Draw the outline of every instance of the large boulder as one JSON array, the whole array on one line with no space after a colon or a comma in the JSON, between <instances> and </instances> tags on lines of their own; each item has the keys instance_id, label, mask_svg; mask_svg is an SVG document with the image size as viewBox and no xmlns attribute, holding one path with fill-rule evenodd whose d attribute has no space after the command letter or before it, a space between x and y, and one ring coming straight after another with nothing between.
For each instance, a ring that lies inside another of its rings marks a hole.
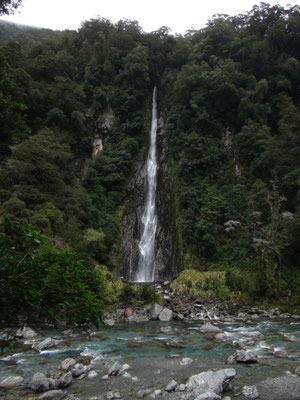
<instances>
[{"instance_id":1,"label":"large boulder","mask_svg":"<svg viewBox=\"0 0 300 400\"><path fill-rule=\"evenodd\" d=\"M216 334L218 333L222 333L222 330L219 328L209 323L205 324L200 327L200 331L203 333L212 333Z\"/></svg>"},{"instance_id":2,"label":"large boulder","mask_svg":"<svg viewBox=\"0 0 300 400\"><path fill-rule=\"evenodd\" d=\"M20 376L9 376L0 382L0 387L7 389L18 386L19 386L22 382L23 384L24 378Z\"/></svg>"},{"instance_id":3,"label":"large boulder","mask_svg":"<svg viewBox=\"0 0 300 400\"><path fill-rule=\"evenodd\" d=\"M168 322L172 320L173 316L173 311L165 307L161 312L160 312L158 317L160 321Z\"/></svg>"},{"instance_id":4,"label":"large boulder","mask_svg":"<svg viewBox=\"0 0 300 400\"><path fill-rule=\"evenodd\" d=\"M57 386L60 388L64 388L69 386L71 384L72 380L72 374L70 370L69 372L68 372L64 374L59 378Z\"/></svg>"},{"instance_id":5,"label":"large boulder","mask_svg":"<svg viewBox=\"0 0 300 400\"><path fill-rule=\"evenodd\" d=\"M47 338L42 341L38 343L33 344L32 348L33 348L38 351L46 350L47 349L56 346L58 342L52 338Z\"/></svg>"},{"instance_id":6,"label":"large boulder","mask_svg":"<svg viewBox=\"0 0 300 400\"><path fill-rule=\"evenodd\" d=\"M160 313L163 309L164 308L160 305L156 303L154 303L150 310L149 314L150 318L150 320L157 320Z\"/></svg>"},{"instance_id":7,"label":"large boulder","mask_svg":"<svg viewBox=\"0 0 300 400\"><path fill-rule=\"evenodd\" d=\"M198 396L197 397L195 400L221 400L221 397L215 393L210 391L203 393Z\"/></svg>"},{"instance_id":8,"label":"large boulder","mask_svg":"<svg viewBox=\"0 0 300 400\"><path fill-rule=\"evenodd\" d=\"M64 396L64 392L61 390L52 390L44 393L35 400L49 400L54 398L56 399L65 397Z\"/></svg>"},{"instance_id":9,"label":"large boulder","mask_svg":"<svg viewBox=\"0 0 300 400\"><path fill-rule=\"evenodd\" d=\"M229 382L231 380L235 377L236 373L235 369L231 368L226 369L222 369L215 372L211 371L203 372L199 374L191 376L187 381L186 385L189 391L193 391L194 395L199 395L206 392L212 392L218 394L218 395L228 388Z\"/></svg>"},{"instance_id":10,"label":"large boulder","mask_svg":"<svg viewBox=\"0 0 300 400\"><path fill-rule=\"evenodd\" d=\"M67 358L65 359L63 359L65 360L61 361L61 364L60 369L63 371L68 371L72 369L76 363L75 359L71 358Z\"/></svg>"},{"instance_id":11,"label":"large boulder","mask_svg":"<svg viewBox=\"0 0 300 400\"><path fill-rule=\"evenodd\" d=\"M233 355L228 357L227 362L228 364L245 363L256 363L258 362L258 358L256 354L250 351L242 350L237 350Z\"/></svg>"},{"instance_id":12,"label":"large boulder","mask_svg":"<svg viewBox=\"0 0 300 400\"><path fill-rule=\"evenodd\" d=\"M37 332L36 332L29 327L24 326L24 327L19 328L16 332L15 336L21 338L25 339L29 339L33 338L37 336Z\"/></svg>"},{"instance_id":13,"label":"large boulder","mask_svg":"<svg viewBox=\"0 0 300 400\"><path fill-rule=\"evenodd\" d=\"M30 384L31 389L36 392L44 392L49 391L50 387L49 380L43 373L37 372L39 373L35 373L32 378Z\"/></svg>"}]
</instances>

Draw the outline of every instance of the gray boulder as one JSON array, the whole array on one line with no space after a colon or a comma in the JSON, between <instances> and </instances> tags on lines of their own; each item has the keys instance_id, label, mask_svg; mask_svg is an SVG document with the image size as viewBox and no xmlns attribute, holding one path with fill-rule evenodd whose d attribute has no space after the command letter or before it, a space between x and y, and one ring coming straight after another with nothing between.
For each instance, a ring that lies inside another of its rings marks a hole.
<instances>
[{"instance_id":1,"label":"gray boulder","mask_svg":"<svg viewBox=\"0 0 300 400\"><path fill-rule=\"evenodd\" d=\"M0 387L7 389L18 386L22 383L23 383L24 379L23 377L19 376L10 376L0 382Z\"/></svg>"},{"instance_id":2,"label":"gray boulder","mask_svg":"<svg viewBox=\"0 0 300 400\"><path fill-rule=\"evenodd\" d=\"M210 391L203 393L198 396L197 397L195 400L221 400L221 397L215 393Z\"/></svg>"},{"instance_id":3,"label":"gray boulder","mask_svg":"<svg viewBox=\"0 0 300 400\"><path fill-rule=\"evenodd\" d=\"M244 386L242 390L242 394L249 399L257 399L259 396L258 390L256 386Z\"/></svg>"},{"instance_id":4,"label":"gray boulder","mask_svg":"<svg viewBox=\"0 0 300 400\"><path fill-rule=\"evenodd\" d=\"M233 355L228 357L227 362L228 364L245 363L256 363L258 362L258 358L256 354L252 352L244 350L237 350Z\"/></svg>"},{"instance_id":5,"label":"gray boulder","mask_svg":"<svg viewBox=\"0 0 300 400\"><path fill-rule=\"evenodd\" d=\"M165 388L166 391L169 392L174 391L177 385L177 382L174 380L173 380L169 382Z\"/></svg>"},{"instance_id":6,"label":"gray boulder","mask_svg":"<svg viewBox=\"0 0 300 400\"><path fill-rule=\"evenodd\" d=\"M60 369L64 371L68 371L72 369L76 363L75 359L71 358L68 358L64 359L61 363Z\"/></svg>"},{"instance_id":7,"label":"gray boulder","mask_svg":"<svg viewBox=\"0 0 300 400\"><path fill-rule=\"evenodd\" d=\"M173 311L165 307L161 312L160 312L158 317L160 321L168 322L172 320L173 316Z\"/></svg>"},{"instance_id":8,"label":"gray boulder","mask_svg":"<svg viewBox=\"0 0 300 400\"><path fill-rule=\"evenodd\" d=\"M215 372L211 371L203 372L199 374L191 376L188 380L186 384L187 388L191 391L193 390L196 395L202 394L204 392L210 391L219 395L228 388L229 382L231 380L235 377L236 373L235 369L231 368L226 369L222 369Z\"/></svg>"},{"instance_id":9,"label":"gray boulder","mask_svg":"<svg viewBox=\"0 0 300 400\"><path fill-rule=\"evenodd\" d=\"M24 327L19 328L16 332L15 336L25 339L29 339L33 338L37 336L37 332L36 332L29 327L24 326Z\"/></svg>"},{"instance_id":10,"label":"gray boulder","mask_svg":"<svg viewBox=\"0 0 300 400\"><path fill-rule=\"evenodd\" d=\"M80 376L85 373L86 373L86 368L83 364L79 363L76 363L72 369L71 372L73 377L76 378Z\"/></svg>"},{"instance_id":11,"label":"gray boulder","mask_svg":"<svg viewBox=\"0 0 300 400\"><path fill-rule=\"evenodd\" d=\"M200 327L200 331L203 333L213 333L217 334L218 333L222 333L222 330L219 328L209 323L205 324Z\"/></svg>"},{"instance_id":12,"label":"gray boulder","mask_svg":"<svg viewBox=\"0 0 300 400\"><path fill-rule=\"evenodd\" d=\"M42 341L38 343L33 344L32 348L33 348L38 351L40 351L56 346L58 342L52 338L47 338Z\"/></svg>"},{"instance_id":13,"label":"gray boulder","mask_svg":"<svg viewBox=\"0 0 300 400\"><path fill-rule=\"evenodd\" d=\"M69 386L71 384L72 380L72 374L70 370L69 372L68 372L64 374L59 378L57 386L60 388L64 388Z\"/></svg>"},{"instance_id":14,"label":"gray boulder","mask_svg":"<svg viewBox=\"0 0 300 400\"><path fill-rule=\"evenodd\" d=\"M257 331L244 331L242 332L241 332L243 336L254 339L263 339L264 337L264 336L261 332Z\"/></svg>"},{"instance_id":15,"label":"gray boulder","mask_svg":"<svg viewBox=\"0 0 300 400\"><path fill-rule=\"evenodd\" d=\"M49 391L50 387L49 380L43 373L37 372L39 373L35 373L32 378L30 384L31 389L36 392L44 392Z\"/></svg>"},{"instance_id":16,"label":"gray boulder","mask_svg":"<svg viewBox=\"0 0 300 400\"><path fill-rule=\"evenodd\" d=\"M61 390L52 390L47 392L46 392L42 395L37 398L37 400L47 400L55 398L62 398L64 396L64 392Z\"/></svg>"},{"instance_id":17,"label":"gray boulder","mask_svg":"<svg viewBox=\"0 0 300 400\"><path fill-rule=\"evenodd\" d=\"M118 375L122 367L120 363L117 360L110 368L108 372L108 376L114 376Z\"/></svg>"},{"instance_id":18,"label":"gray boulder","mask_svg":"<svg viewBox=\"0 0 300 400\"><path fill-rule=\"evenodd\" d=\"M150 320L154 320L158 319L158 317L160 313L163 309L164 308L160 305L156 303L154 303L150 310L149 314L150 318Z\"/></svg>"}]
</instances>

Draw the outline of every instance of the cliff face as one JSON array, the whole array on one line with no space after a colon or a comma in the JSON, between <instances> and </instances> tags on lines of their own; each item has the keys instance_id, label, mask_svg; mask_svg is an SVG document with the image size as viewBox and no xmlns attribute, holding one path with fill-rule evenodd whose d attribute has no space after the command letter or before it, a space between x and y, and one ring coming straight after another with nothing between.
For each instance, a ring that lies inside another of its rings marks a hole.
<instances>
[{"instance_id":1,"label":"cliff face","mask_svg":"<svg viewBox=\"0 0 300 400\"><path fill-rule=\"evenodd\" d=\"M160 281L174 277L178 271L177 265L176 244L176 231L175 208L172 180L169 171L166 154L167 146L167 142L164 136L163 122L161 118L158 125L157 140L157 150L158 162L157 181L156 204L157 215L158 221L156 233L155 248L155 281ZM126 281L134 281L136 271L139 259L139 241L142 234L142 228L141 219L143 211L145 198L146 176L146 154L140 156L136 163L133 175L127 187L128 198L128 202L125 208L121 244L122 253L120 263L120 273Z\"/></svg>"}]
</instances>

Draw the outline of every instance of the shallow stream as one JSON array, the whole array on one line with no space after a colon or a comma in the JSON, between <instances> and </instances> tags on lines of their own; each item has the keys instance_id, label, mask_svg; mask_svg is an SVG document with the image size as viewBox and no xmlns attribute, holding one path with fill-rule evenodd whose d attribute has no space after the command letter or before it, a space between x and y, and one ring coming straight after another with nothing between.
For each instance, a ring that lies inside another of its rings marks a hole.
<instances>
[{"instance_id":1,"label":"shallow stream","mask_svg":"<svg viewBox=\"0 0 300 400\"><path fill-rule=\"evenodd\" d=\"M138 390L152 387L162 390L173 378L179 383L184 382L191 375L212 369L229 368L225 360L237 350L237 343L258 355L260 361L256 364L238 364L233 366L238 373L233 383L238 394L238 387L255 384L266 378L283 375L288 371L293 371L299 363L300 355L300 322L296 320L280 321L261 320L251 324L214 322L226 335L225 340L216 341L215 334L199 332L203 322L174 322L164 323L156 321L143 323L127 323L101 329L91 334L74 331L71 337L54 330L39 330L33 327L43 336L62 340L56 347L39 353L22 345L10 349L0 357L0 381L10 375L19 375L24 377L26 386L35 372L41 372L51 375L57 375L61 360L71 356L79 362L87 363L91 362L95 371L99 374L96 378L89 380L87 378L74 380L68 392L76 394L80 399L85 400L92 396L100 396L110 390L119 390L123 399L136 397ZM100 380L106 374L108 369L115 361L130 364L130 376L137 377L137 381L121 376L111 377L107 380ZM34 397L28 389L17 389L19 398ZM254 331L258 331L264 335L258 338L245 336ZM186 357L193 359L189 365L181 365L181 360ZM37 339L24 340L29 344ZM288 354L279 353L284 349ZM234 398L245 398L241 395Z\"/></svg>"}]
</instances>

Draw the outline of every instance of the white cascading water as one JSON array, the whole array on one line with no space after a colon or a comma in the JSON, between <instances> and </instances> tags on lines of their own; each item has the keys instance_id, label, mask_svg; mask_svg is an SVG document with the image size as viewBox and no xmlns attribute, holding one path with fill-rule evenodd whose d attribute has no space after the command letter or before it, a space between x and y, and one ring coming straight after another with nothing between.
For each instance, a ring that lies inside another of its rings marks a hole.
<instances>
[{"instance_id":1,"label":"white cascading water","mask_svg":"<svg viewBox=\"0 0 300 400\"><path fill-rule=\"evenodd\" d=\"M155 264L155 239L157 224L157 219L155 202L156 198L157 174L156 142L157 128L157 112L156 89L155 86L153 93L151 130L150 139L150 146L147 161L147 190L144 209L142 217L142 235L139 244L139 260L135 278L136 282L154 282Z\"/></svg>"}]
</instances>

